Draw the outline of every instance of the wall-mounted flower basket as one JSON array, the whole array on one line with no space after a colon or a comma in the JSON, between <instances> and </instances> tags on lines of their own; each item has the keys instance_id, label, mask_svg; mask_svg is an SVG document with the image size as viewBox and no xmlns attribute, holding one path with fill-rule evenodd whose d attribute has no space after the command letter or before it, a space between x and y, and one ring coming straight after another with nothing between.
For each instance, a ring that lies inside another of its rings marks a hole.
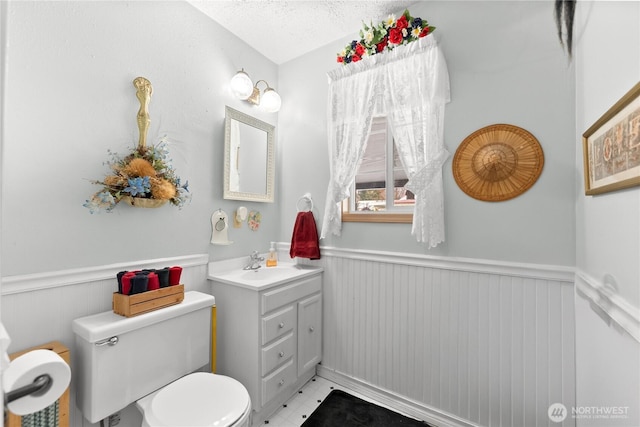
<instances>
[{"instance_id":1,"label":"wall-mounted flower basket","mask_svg":"<svg viewBox=\"0 0 640 427\"><path fill-rule=\"evenodd\" d=\"M137 120L140 134L138 145L127 156L122 157L110 151L111 159L107 163L111 169L111 173L102 181L93 181L94 184L102 185L103 189L97 192L88 200L83 205L93 213L103 210L110 212L121 200L134 207L156 208L162 206L168 202L180 208L190 199L187 181L183 185L168 161L167 139L163 137L157 145L146 146L146 136L150 121L148 111L148 106L152 92L151 82L142 77L137 77L134 81L140 103L140 109L137 116Z\"/></svg>"},{"instance_id":2,"label":"wall-mounted flower basket","mask_svg":"<svg viewBox=\"0 0 640 427\"><path fill-rule=\"evenodd\" d=\"M149 198L136 197L126 196L122 196L121 200L132 206L136 207L149 208L157 208L162 206L166 204L168 200L161 200Z\"/></svg>"}]
</instances>

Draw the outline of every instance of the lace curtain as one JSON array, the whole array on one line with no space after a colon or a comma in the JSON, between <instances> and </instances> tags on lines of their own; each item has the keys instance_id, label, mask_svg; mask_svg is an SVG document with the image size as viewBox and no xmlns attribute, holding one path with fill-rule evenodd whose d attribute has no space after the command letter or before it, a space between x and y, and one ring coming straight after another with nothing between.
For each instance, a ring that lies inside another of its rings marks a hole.
<instances>
[{"instance_id":1,"label":"lace curtain","mask_svg":"<svg viewBox=\"0 0 640 427\"><path fill-rule=\"evenodd\" d=\"M444 240L444 223L442 166L449 156L443 144L444 106L450 100L448 71L445 60L434 38L430 35L417 41L339 68L330 73L328 124L330 169L330 176L322 228L321 239L330 234L340 235L341 223L339 204L348 197L364 152L373 116L386 115L400 158L409 180L405 187L417 195L413 215L412 233L418 242L423 242L434 248Z\"/></svg>"}]
</instances>

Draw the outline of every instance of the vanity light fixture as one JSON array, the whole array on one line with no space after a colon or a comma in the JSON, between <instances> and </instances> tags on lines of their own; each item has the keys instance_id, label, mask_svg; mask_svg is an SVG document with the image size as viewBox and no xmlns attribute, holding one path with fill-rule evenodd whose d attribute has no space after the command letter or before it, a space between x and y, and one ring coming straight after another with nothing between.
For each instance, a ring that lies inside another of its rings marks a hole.
<instances>
[{"instance_id":1,"label":"vanity light fixture","mask_svg":"<svg viewBox=\"0 0 640 427\"><path fill-rule=\"evenodd\" d=\"M248 101L255 105L259 105L264 110L268 112L276 112L280 109L281 105L281 99L278 93L272 88L271 88L267 82L263 80L259 80L253 87L253 91L251 95L247 100ZM258 83L263 82L266 86L262 95L258 87Z\"/></svg>"},{"instance_id":2,"label":"vanity light fixture","mask_svg":"<svg viewBox=\"0 0 640 427\"><path fill-rule=\"evenodd\" d=\"M231 81L231 88L236 97L242 100L245 100L255 105L257 105L266 112L278 112L281 106L281 96L264 80L258 80L255 85L254 85L246 72L242 69L235 74ZM257 85L262 82L266 87L262 93Z\"/></svg>"}]
</instances>

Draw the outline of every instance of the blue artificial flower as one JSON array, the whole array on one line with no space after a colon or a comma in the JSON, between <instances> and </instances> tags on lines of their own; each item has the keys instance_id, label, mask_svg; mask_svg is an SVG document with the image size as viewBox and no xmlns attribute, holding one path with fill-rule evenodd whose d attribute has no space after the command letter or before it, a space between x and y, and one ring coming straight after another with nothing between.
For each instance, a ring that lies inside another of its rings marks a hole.
<instances>
[{"instance_id":1,"label":"blue artificial flower","mask_svg":"<svg viewBox=\"0 0 640 427\"><path fill-rule=\"evenodd\" d=\"M117 202L111 193L107 191L103 191L93 195L91 200L86 200L83 206L89 209L91 214L98 213L103 209L107 212L110 212L115 206Z\"/></svg>"},{"instance_id":2,"label":"blue artificial flower","mask_svg":"<svg viewBox=\"0 0 640 427\"><path fill-rule=\"evenodd\" d=\"M96 204L93 198L90 200L86 200L82 207L84 207L89 209L91 214L93 214L97 212L99 212L99 207L97 203Z\"/></svg>"},{"instance_id":3,"label":"blue artificial flower","mask_svg":"<svg viewBox=\"0 0 640 427\"><path fill-rule=\"evenodd\" d=\"M124 188L123 191L128 193L132 196L135 196L139 194L142 195L150 191L150 179L149 175L144 177L137 177L132 179L128 179L128 187Z\"/></svg>"},{"instance_id":4,"label":"blue artificial flower","mask_svg":"<svg viewBox=\"0 0 640 427\"><path fill-rule=\"evenodd\" d=\"M98 199L99 197L101 203L111 205L115 205L115 200L113 196L110 192L106 191L101 191L103 192L98 193Z\"/></svg>"},{"instance_id":5,"label":"blue artificial flower","mask_svg":"<svg viewBox=\"0 0 640 427\"><path fill-rule=\"evenodd\" d=\"M168 146L168 141L166 137L163 137L158 144L152 147L151 153L153 160L166 161L169 153Z\"/></svg>"},{"instance_id":6,"label":"blue artificial flower","mask_svg":"<svg viewBox=\"0 0 640 427\"><path fill-rule=\"evenodd\" d=\"M422 19L419 17L415 17L417 18L414 18L412 25L413 28L422 28Z\"/></svg>"}]
</instances>

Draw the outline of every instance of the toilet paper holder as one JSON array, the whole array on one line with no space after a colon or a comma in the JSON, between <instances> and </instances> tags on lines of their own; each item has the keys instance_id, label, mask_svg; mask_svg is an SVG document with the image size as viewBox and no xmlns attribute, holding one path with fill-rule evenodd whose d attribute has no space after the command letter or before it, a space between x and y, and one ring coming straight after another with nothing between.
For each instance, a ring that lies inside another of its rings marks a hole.
<instances>
[{"instance_id":1,"label":"toilet paper holder","mask_svg":"<svg viewBox=\"0 0 640 427\"><path fill-rule=\"evenodd\" d=\"M5 406L9 403L26 396L30 395L39 396L45 394L51 387L53 383L51 377L46 373L35 378L32 383L11 391L5 392L4 401Z\"/></svg>"},{"instance_id":2,"label":"toilet paper holder","mask_svg":"<svg viewBox=\"0 0 640 427\"><path fill-rule=\"evenodd\" d=\"M24 413L19 412L25 408L15 407L16 404L23 405L28 401L45 398L48 394L52 394L52 390L59 390L64 381L60 382L57 374L45 368L32 377L36 380L21 382L12 386L3 381L5 387L4 404L4 413L5 427L19 427L25 419ZM53 341L19 351L8 355L12 364L22 356L28 353L33 353L37 350L46 350L58 355L66 364L70 366L70 353L68 348L58 341ZM69 415L70 387L68 383L66 388L55 401L55 419L58 426L63 427L69 427ZM41 416L53 417L53 404L38 412ZM22 399L29 395L29 399ZM29 410L28 414L33 413Z\"/></svg>"}]
</instances>

